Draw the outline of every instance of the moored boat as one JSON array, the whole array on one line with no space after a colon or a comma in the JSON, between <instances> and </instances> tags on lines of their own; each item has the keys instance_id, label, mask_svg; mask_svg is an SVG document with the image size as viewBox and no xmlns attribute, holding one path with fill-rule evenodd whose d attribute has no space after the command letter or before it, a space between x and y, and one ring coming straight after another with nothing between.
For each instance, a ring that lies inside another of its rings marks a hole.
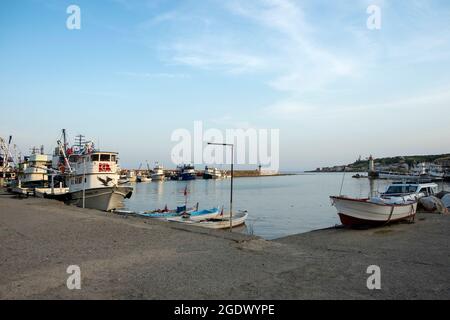
<instances>
[{"instance_id":1,"label":"moored boat","mask_svg":"<svg viewBox=\"0 0 450 320\"><path fill-rule=\"evenodd\" d=\"M219 208L211 208L213 209L208 209L193 211L186 214L182 214L181 216L167 219L168 221L185 223L186 222L192 222L199 221L216 218L220 215L219 210Z\"/></svg>"},{"instance_id":2,"label":"moored boat","mask_svg":"<svg viewBox=\"0 0 450 320\"><path fill-rule=\"evenodd\" d=\"M170 221L193 225L211 229L230 229L230 216L224 216L219 214L216 217L199 219L202 217L198 217L198 219L183 219L179 218L171 219L167 219ZM240 211L232 215L231 224L231 228L237 227L243 225L248 217L248 213L245 211Z\"/></svg>"},{"instance_id":3,"label":"moored boat","mask_svg":"<svg viewBox=\"0 0 450 320\"><path fill-rule=\"evenodd\" d=\"M196 178L196 174L195 169L193 165L185 165L181 166L178 166L178 176L180 180L185 180L183 181L191 180L195 180Z\"/></svg>"},{"instance_id":4,"label":"moored boat","mask_svg":"<svg viewBox=\"0 0 450 320\"><path fill-rule=\"evenodd\" d=\"M146 175L137 175L136 180L138 182L142 182L140 183L146 182L150 182L152 181L151 177L150 177Z\"/></svg>"},{"instance_id":5,"label":"moored boat","mask_svg":"<svg viewBox=\"0 0 450 320\"><path fill-rule=\"evenodd\" d=\"M216 168L211 168L207 166L206 165L203 175L203 179L220 179L224 176L223 175L222 171Z\"/></svg>"},{"instance_id":6,"label":"moored boat","mask_svg":"<svg viewBox=\"0 0 450 320\"><path fill-rule=\"evenodd\" d=\"M51 157L42 153L38 153L35 150L29 157L25 157L25 161L20 164L20 172L18 178L22 187L43 187L48 185L49 168L51 168Z\"/></svg>"},{"instance_id":7,"label":"moored boat","mask_svg":"<svg viewBox=\"0 0 450 320\"><path fill-rule=\"evenodd\" d=\"M374 226L386 224L391 222L409 219L413 219L415 216L417 208L417 201L412 200L401 201L389 199L377 198L371 198L361 199L342 196L331 196L332 204L337 210L341 221L343 225L352 227L363 226Z\"/></svg>"},{"instance_id":8,"label":"moored boat","mask_svg":"<svg viewBox=\"0 0 450 320\"><path fill-rule=\"evenodd\" d=\"M165 175L163 166L157 163L155 166L151 175L152 180L155 181L164 181L165 179Z\"/></svg>"},{"instance_id":9,"label":"moored boat","mask_svg":"<svg viewBox=\"0 0 450 320\"><path fill-rule=\"evenodd\" d=\"M122 207L123 200L132 196L133 187L119 185L118 160L118 153L114 152L104 152L95 149L92 142L88 142L83 145L81 143L71 148L66 152L69 156L66 162L69 167L64 169L66 173L66 184L70 191L65 195L65 200L70 203L78 206L106 211L110 211Z\"/></svg>"},{"instance_id":10,"label":"moored boat","mask_svg":"<svg viewBox=\"0 0 450 320\"><path fill-rule=\"evenodd\" d=\"M130 183L130 180L128 179L126 175L120 175L118 182L119 185L126 184Z\"/></svg>"},{"instance_id":11,"label":"moored boat","mask_svg":"<svg viewBox=\"0 0 450 320\"><path fill-rule=\"evenodd\" d=\"M126 177L129 181L130 182L136 182L137 178L135 172L131 170L129 171L127 171L126 176Z\"/></svg>"},{"instance_id":12,"label":"moored boat","mask_svg":"<svg viewBox=\"0 0 450 320\"><path fill-rule=\"evenodd\" d=\"M149 211L145 211L136 213L138 215L143 217L152 218L162 219L180 216L185 213L190 213L196 211L198 211L198 204L194 207L187 208L186 206L180 206L175 209L170 210L167 207L163 209Z\"/></svg>"}]
</instances>

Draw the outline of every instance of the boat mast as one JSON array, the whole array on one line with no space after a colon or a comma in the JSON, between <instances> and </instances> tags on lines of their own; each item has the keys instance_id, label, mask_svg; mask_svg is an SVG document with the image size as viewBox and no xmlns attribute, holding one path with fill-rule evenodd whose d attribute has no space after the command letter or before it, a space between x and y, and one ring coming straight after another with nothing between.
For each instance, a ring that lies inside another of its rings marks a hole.
<instances>
[{"instance_id":1,"label":"boat mast","mask_svg":"<svg viewBox=\"0 0 450 320\"><path fill-rule=\"evenodd\" d=\"M62 129L63 143L64 150L67 150L67 142L66 129Z\"/></svg>"},{"instance_id":2,"label":"boat mast","mask_svg":"<svg viewBox=\"0 0 450 320\"><path fill-rule=\"evenodd\" d=\"M69 173L72 173L72 169L70 165L70 163L67 157L66 150L65 152L65 147L60 143L62 142L58 140L57 142L59 149L59 150L62 155L64 159L65 165L67 166Z\"/></svg>"},{"instance_id":3,"label":"boat mast","mask_svg":"<svg viewBox=\"0 0 450 320\"><path fill-rule=\"evenodd\" d=\"M148 160L146 160L147 167L148 171L148 176L150 176L151 169L150 168Z\"/></svg>"}]
</instances>

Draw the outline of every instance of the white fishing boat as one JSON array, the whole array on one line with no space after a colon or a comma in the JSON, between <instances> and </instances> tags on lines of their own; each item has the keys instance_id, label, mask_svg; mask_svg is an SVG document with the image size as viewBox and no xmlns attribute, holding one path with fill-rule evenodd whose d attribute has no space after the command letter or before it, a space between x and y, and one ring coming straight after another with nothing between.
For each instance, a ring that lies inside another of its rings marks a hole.
<instances>
[{"instance_id":1,"label":"white fishing boat","mask_svg":"<svg viewBox=\"0 0 450 320\"><path fill-rule=\"evenodd\" d=\"M66 196L66 200L81 207L96 209L104 211L110 211L122 207L123 199L131 197L133 188L128 186L119 186L118 161L118 153L114 152L106 152L95 150L94 146L91 141L83 145L79 145L67 150L66 154L69 154L68 160L65 164L69 167L64 169L66 176L66 184L69 190Z\"/></svg>"},{"instance_id":2,"label":"white fishing boat","mask_svg":"<svg viewBox=\"0 0 450 320\"><path fill-rule=\"evenodd\" d=\"M388 171L378 171L376 174L379 179L392 180L401 180L403 179L408 180L412 180L421 178L421 176L414 174L408 173L404 173Z\"/></svg>"},{"instance_id":3,"label":"white fishing boat","mask_svg":"<svg viewBox=\"0 0 450 320\"><path fill-rule=\"evenodd\" d=\"M195 169L193 165L180 165L182 166L177 166L178 174L178 178L181 180L187 181L190 180L195 180L196 178L196 174Z\"/></svg>"},{"instance_id":4,"label":"white fishing boat","mask_svg":"<svg viewBox=\"0 0 450 320\"><path fill-rule=\"evenodd\" d=\"M427 183L405 182L394 182L387 187L386 191L375 197L367 198L353 198L345 196L338 196L330 197L332 201L332 205L336 207L342 224L349 226L368 225L378 225L401 220L414 218L416 212L418 200L425 197L437 194L439 186L435 183Z\"/></svg>"},{"instance_id":5,"label":"white fishing boat","mask_svg":"<svg viewBox=\"0 0 450 320\"><path fill-rule=\"evenodd\" d=\"M35 149L29 157L25 157L25 161L19 165L19 174L18 178L22 187L43 187L48 183L49 177L48 172L51 165L51 156L39 153L38 154Z\"/></svg>"},{"instance_id":6,"label":"white fishing boat","mask_svg":"<svg viewBox=\"0 0 450 320\"><path fill-rule=\"evenodd\" d=\"M432 179L444 180L445 176L445 171L442 165L434 164L436 163L430 163L428 169L428 173Z\"/></svg>"},{"instance_id":7,"label":"white fishing boat","mask_svg":"<svg viewBox=\"0 0 450 320\"><path fill-rule=\"evenodd\" d=\"M218 215L218 216L210 218L194 219L183 219L179 218L167 219L170 221L178 222L180 223L198 226L211 229L230 229L230 217L228 216ZM231 224L231 228L237 227L243 225L248 217L248 213L245 211L240 211L232 215Z\"/></svg>"},{"instance_id":8,"label":"white fishing boat","mask_svg":"<svg viewBox=\"0 0 450 320\"><path fill-rule=\"evenodd\" d=\"M165 180L164 167L161 165L158 164L158 162L155 166L151 175L151 179L154 181L163 181Z\"/></svg>"},{"instance_id":9,"label":"white fishing boat","mask_svg":"<svg viewBox=\"0 0 450 320\"><path fill-rule=\"evenodd\" d=\"M136 175L134 171L130 170L131 171L127 171L126 176L126 177L129 181L130 182L136 182L137 180L137 179Z\"/></svg>"},{"instance_id":10,"label":"white fishing boat","mask_svg":"<svg viewBox=\"0 0 450 320\"><path fill-rule=\"evenodd\" d=\"M418 164L414 167L408 172L379 171L376 174L379 179L398 180L414 180L418 181L421 180L440 181L444 180L445 173L442 167L436 164L423 162Z\"/></svg>"},{"instance_id":11,"label":"white fishing boat","mask_svg":"<svg viewBox=\"0 0 450 320\"><path fill-rule=\"evenodd\" d=\"M127 177L126 175L120 175L118 182L119 185L127 184L131 182L130 181Z\"/></svg>"},{"instance_id":12,"label":"white fishing boat","mask_svg":"<svg viewBox=\"0 0 450 320\"><path fill-rule=\"evenodd\" d=\"M219 179L223 178L223 173L220 169L216 168L211 168L207 166L206 165L203 175L203 179Z\"/></svg>"},{"instance_id":13,"label":"white fishing boat","mask_svg":"<svg viewBox=\"0 0 450 320\"><path fill-rule=\"evenodd\" d=\"M386 224L391 222L409 219L413 219L415 217L417 206L417 201L405 201L401 203L397 202L393 203L386 199L379 198L363 199L352 198L343 196L331 196L332 204L337 210L341 221L343 225L351 227L364 226L373 226Z\"/></svg>"},{"instance_id":14,"label":"white fishing boat","mask_svg":"<svg viewBox=\"0 0 450 320\"><path fill-rule=\"evenodd\" d=\"M152 181L151 172L148 162L147 163L147 172L143 171L139 171L141 172L137 175L137 182L150 182ZM143 164L141 164L140 169L142 165Z\"/></svg>"},{"instance_id":15,"label":"white fishing boat","mask_svg":"<svg viewBox=\"0 0 450 320\"><path fill-rule=\"evenodd\" d=\"M138 182L142 182L140 183L147 182L151 182L152 180L152 178L148 176L143 174L139 174L138 176L137 174L136 181Z\"/></svg>"}]
</instances>

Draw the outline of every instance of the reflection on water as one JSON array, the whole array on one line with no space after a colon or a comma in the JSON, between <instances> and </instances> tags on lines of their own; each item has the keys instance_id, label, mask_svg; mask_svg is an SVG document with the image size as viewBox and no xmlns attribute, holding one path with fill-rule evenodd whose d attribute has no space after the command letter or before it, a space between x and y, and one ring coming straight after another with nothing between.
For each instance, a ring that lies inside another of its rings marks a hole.
<instances>
[{"instance_id":1,"label":"reflection on water","mask_svg":"<svg viewBox=\"0 0 450 320\"><path fill-rule=\"evenodd\" d=\"M254 234L269 239L330 227L340 223L336 213L329 200L329 196L338 194L340 189L343 175L336 173L314 173L292 176L248 178L238 178L234 180L234 193L233 204L234 210L248 210L249 216L246 227L233 231ZM200 180L190 181L161 181L133 184L135 189L132 198L126 200L125 205L127 209L135 211L163 208L166 204L170 208L174 208L178 205L183 205L185 201L184 192L186 185L188 186L188 205L195 205L198 201L201 209L219 206L224 206L226 213L229 207L230 187L230 180ZM349 174L345 175L342 194L357 197L369 197L372 192L383 192L390 181L381 180L355 179ZM449 184L440 183L440 189L450 190Z\"/></svg>"}]
</instances>

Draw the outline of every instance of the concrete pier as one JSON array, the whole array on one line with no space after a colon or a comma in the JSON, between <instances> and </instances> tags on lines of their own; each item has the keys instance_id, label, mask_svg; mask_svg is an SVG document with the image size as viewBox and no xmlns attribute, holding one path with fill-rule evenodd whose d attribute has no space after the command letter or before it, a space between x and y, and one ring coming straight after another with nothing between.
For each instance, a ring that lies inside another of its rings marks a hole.
<instances>
[{"instance_id":1,"label":"concrete pier","mask_svg":"<svg viewBox=\"0 0 450 320\"><path fill-rule=\"evenodd\" d=\"M365 230L330 229L292 236L272 241L266 241L254 236L204 229L133 217L126 218L113 214L67 206L56 201L32 198L19 200L3 194L0 197L0 299L266 299L450 299L450 216L419 214L415 224L398 224L377 229ZM69 265L78 265L81 270L81 290L68 290L66 283L69 275L66 271ZM366 272L369 265L378 265L381 270L381 290L369 290L366 285L369 276Z\"/></svg>"}]
</instances>

